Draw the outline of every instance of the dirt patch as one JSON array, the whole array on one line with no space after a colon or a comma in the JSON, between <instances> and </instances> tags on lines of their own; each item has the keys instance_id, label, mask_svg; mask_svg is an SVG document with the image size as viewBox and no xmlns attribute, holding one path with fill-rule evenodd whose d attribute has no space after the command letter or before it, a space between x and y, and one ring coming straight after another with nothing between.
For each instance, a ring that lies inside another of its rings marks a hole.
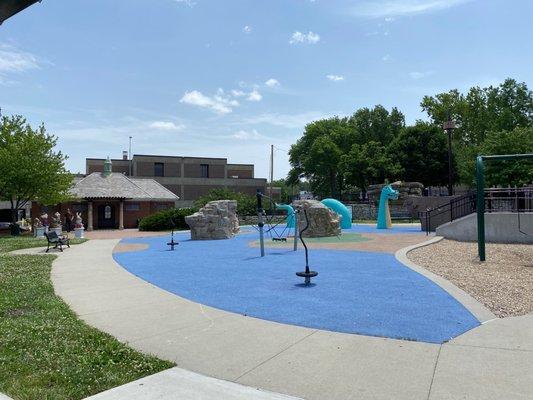
<instances>
[{"instance_id":1,"label":"dirt patch","mask_svg":"<svg viewBox=\"0 0 533 400\"><path fill-rule=\"evenodd\" d=\"M428 237L423 234L398 234L400 235L384 234L364 233L360 235L363 240L356 240L352 242L340 241L338 243L332 242L319 242L305 241L310 249L346 250L393 253L402 248L427 241ZM293 247L293 239L289 238L287 242L273 242L269 239L265 240L265 246L269 248L285 248L289 249ZM255 240L249 244L253 247L259 247L259 241ZM300 241L298 246L301 247Z\"/></svg>"},{"instance_id":2,"label":"dirt patch","mask_svg":"<svg viewBox=\"0 0 533 400\"><path fill-rule=\"evenodd\" d=\"M484 263L479 261L477 251L477 243L468 243L449 240L443 240L437 243L409 252L408 257L417 264L447 279L482 303L496 315L500 317L524 315L533 312L533 245L497 244L486 244L487 255Z\"/></svg>"},{"instance_id":3,"label":"dirt patch","mask_svg":"<svg viewBox=\"0 0 533 400\"><path fill-rule=\"evenodd\" d=\"M145 243L119 243L114 247L113 252L114 253L119 253L130 252L141 251L145 250L149 248L149 245Z\"/></svg>"}]
</instances>

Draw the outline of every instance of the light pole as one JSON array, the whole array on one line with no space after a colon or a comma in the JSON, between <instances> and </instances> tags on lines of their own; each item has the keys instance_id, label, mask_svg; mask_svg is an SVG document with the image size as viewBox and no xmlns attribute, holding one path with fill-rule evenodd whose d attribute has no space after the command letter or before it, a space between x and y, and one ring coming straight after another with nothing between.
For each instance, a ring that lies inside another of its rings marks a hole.
<instances>
[{"instance_id":1,"label":"light pole","mask_svg":"<svg viewBox=\"0 0 533 400\"><path fill-rule=\"evenodd\" d=\"M453 179L452 156L452 135L455 128L455 122L451 118L449 113L448 115L448 119L443 125L443 129L447 132L448 136L448 191L448 195L451 196L453 195Z\"/></svg>"}]
</instances>

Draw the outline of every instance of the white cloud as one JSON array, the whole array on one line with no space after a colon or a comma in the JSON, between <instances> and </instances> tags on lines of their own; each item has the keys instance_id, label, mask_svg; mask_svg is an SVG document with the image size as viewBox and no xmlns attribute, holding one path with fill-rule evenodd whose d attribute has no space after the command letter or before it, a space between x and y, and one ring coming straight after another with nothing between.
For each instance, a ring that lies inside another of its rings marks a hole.
<instances>
[{"instance_id":1,"label":"white cloud","mask_svg":"<svg viewBox=\"0 0 533 400\"><path fill-rule=\"evenodd\" d=\"M329 114L318 112L303 112L305 113L293 114L266 113L242 119L239 122L253 125L258 124L265 124L292 129L302 129L309 123L317 120L334 116L334 114Z\"/></svg>"},{"instance_id":2,"label":"white cloud","mask_svg":"<svg viewBox=\"0 0 533 400\"><path fill-rule=\"evenodd\" d=\"M240 104L237 98L244 98L248 101L253 102L260 102L263 97L259 91L256 88L249 92L234 89L227 93L220 87L215 94L211 96L205 95L199 91L195 90L185 92L185 93L179 102L208 109L218 114L227 114L232 112L234 108L239 107Z\"/></svg>"},{"instance_id":3,"label":"white cloud","mask_svg":"<svg viewBox=\"0 0 533 400\"><path fill-rule=\"evenodd\" d=\"M425 78L434 74L434 72L432 71L418 72L420 71L414 71L409 73L410 78L414 80L417 80Z\"/></svg>"},{"instance_id":4,"label":"white cloud","mask_svg":"<svg viewBox=\"0 0 533 400\"><path fill-rule=\"evenodd\" d=\"M197 3L191 0L175 0L173 1L179 4L185 5L192 8L192 6L193 8L196 4Z\"/></svg>"},{"instance_id":5,"label":"white cloud","mask_svg":"<svg viewBox=\"0 0 533 400\"><path fill-rule=\"evenodd\" d=\"M326 76L328 80L336 82L343 81L345 79L344 76L340 75L334 75L330 74Z\"/></svg>"},{"instance_id":6,"label":"white cloud","mask_svg":"<svg viewBox=\"0 0 533 400\"><path fill-rule=\"evenodd\" d=\"M281 86L279 81L277 79L271 78L265 82L266 87L267 86L273 88L273 87L277 87Z\"/></svg>"},{"instance_id":7,"label":"white cloud","mask_svg":"<svg viewBox=\"0 0 533 400\"><path fill-rule=\"evenodd\" d=\"M231 92L234 97L242 97L246 96L246 93L244 91L240 90L232 90Z\"/></svg>"},{"instance_id":8,"label":"white cloud","mask_svg":"<svg viewBox=\"0 0 533 400\"><path fill-rule=\"evenodd\" d=\"M378 0L374 1L365 1L360 3L352 8L353 14L360 17L377 18L381 18L385 17L389 18L428 13L443 10L466 3L473 0Z\"/></svg>"},{"instance_id":9,"label":"white cloud","mask_svg":"<svg viewBox=\"0 0 533 400\"><path fill-rule=\"evenodd\" d=\"M208 109L218 114L227 114L233 112L232 106L237 106L238 102L234 101L232 105L228 100L223 98L220 94L218 94L212 97L207 96L196 90L186 91L179 102Z\"/></svg>"},{"instance_id":10,"label":"white cloud","mask_svg":"<svg viewBox=\"0 0 533 400\"><path fill-rule=\"evenodd\" d=\"M242 31L246 34L250 34L252 31L252 27L248 25L247 25L243 27Z\"/></svg>"},{"instance_id":11,"label":"white cloud","mask_svg":"<svg viewBox=\"0 0 533 400\"><path fill-rule=\"evenodd\" d=\"M311 44L315 44L319 42L320 40L320 36L314 32L310 31L306 34L299 31L295 31L291 37L289 43L293 44L304 43Z\"/></svg>"},{"instance_id":12,"label":"white cloud","mask_svg":"<svg viewBox=\"0 0 533 400\"><path fill-rule=\"evenodd\" d=\"M5 77L6 75L16 73L21 73L26 71L40 68L40 63L36 56L30 53L22 51L10 45L0 45L0 84L5 84L10 82Z\"/></svg>"},{"instance_id":13,"label":"white cloud","mask_svg":"<svg viewBox=\"0 0 533 400\"><path fill-rule=\"evenodd\" d=\"M382 59L383 62L388 62L392 60L392 57L388 54L387 54L383 56Z\"/></svg>"},{"instance_id":14,"label":"white cloud","mask_svg":"<svg viewBox=\"0 0 533 400\"><path fill-rule=\"evenodd\" d=\"M234 133L231 137L235 139L242 140L256 140L264 138L264 136L260 134L257 130L254 129L250 131L242 130L240 130Z\"/></svg>"},{"instance_id":15,"label":"white cloud","mask_svg":"<svg viewBox=\"0 0 533 400\"><path fill-rule=\"evenodd\" d=\"M173 122L169 121L155 121L151 123L150 122L149 127L156 130L171 131L176 131L184 129L184 125L178 125Z\"/></svg>"},{"instance_id":16,"label":"white cloud","mask_svg":"<svg viewBox=\"0 0 533 400\"><path fill-rule=\"evenodd\" d=\"M247 100L250 101L254 102L258 102L262 100L262 96L257 90L253 90L253 91L249 93Z\"/></svg>"}]
</instances>

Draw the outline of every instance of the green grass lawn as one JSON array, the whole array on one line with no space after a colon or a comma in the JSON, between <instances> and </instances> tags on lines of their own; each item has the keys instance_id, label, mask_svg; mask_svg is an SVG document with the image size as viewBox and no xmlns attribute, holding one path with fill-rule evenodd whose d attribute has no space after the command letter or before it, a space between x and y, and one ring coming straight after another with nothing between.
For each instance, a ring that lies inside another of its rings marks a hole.
<instances>
[{"instance_id":1,"label":"green grass lawn","mask_svg":"<svg viewBox=\"0 0 533 400\"><path fill-rule=\"evenodd\" d=\"M47 242L46 238L36 238L32 236L19 236L15 237L11 236L6 236L4 237L0 237L0 254L12 251L21 249L47 246ZM79 244L84 242L88 239L72 239L71 237L70 242L71 245L75 244Z\"/></svg>"},{"instance_id":2,"label":"green grass lawn","mask_svg":"<svg viewBox=\"0 0 533 400\"><path fill-rule=\"evenodd\" d=\"M52 400L70 399L80 399L171 367L175 364L144 355L119 342L109 335L90 327L78 319L65 303L55 295L50 278L50 271L55 255L6 255L7 251L28 247L37 247L43 244L40 240L26 237L0 239L0 391L16 399L48 399Z\"/></svg>"}]
</instances>

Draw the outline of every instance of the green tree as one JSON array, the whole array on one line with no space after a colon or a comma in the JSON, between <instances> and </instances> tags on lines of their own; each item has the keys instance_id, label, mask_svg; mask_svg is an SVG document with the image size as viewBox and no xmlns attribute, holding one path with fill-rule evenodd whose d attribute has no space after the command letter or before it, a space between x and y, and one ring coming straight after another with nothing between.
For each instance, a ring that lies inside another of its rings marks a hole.
<instances>
[{"instance_id":1,"label":"green tree","mask_svg":"<svg viewBox=\"0 0 533 400\"><path fill-rule=\"evenodd\" d=\"M401 176L401 180L411 182L420 182L427 186L435 186L448 184L448 164L447 141L446 135L440 127L428 123L419 121L413 126L409 126L403 129L400 133L392 142L388 150L391 156L399 165L402 171Z\"/></svg>"},{"instance_id":2,"label":"green tree","mask_svg":"<svg viewBox=\"0 0 533 400\"><path fill-rule=\"evenodd\" d=\"M347 183L359 187L365 194L367 189L370 184L381 183L387 180L394 180L400 175L401 169L400 165L391 157L386 147L375 141L371 141L362 145L354 144L348 153L342 156L341 165L342 170Z\"/></svg>"},{"instance_id":3,"label":"green tree","mask_svg":"<svg viewBox=\"0 0 533 400\"><path fill-rule=\"evenodd\" d=\"M323 196L336 196L338 186L338 165L342 152L337 143L345 140L348 133L346 127L346 119L332 118L323 120L316 121L307 125L305 129L304 134L291 148L289 152L289 159L292 166L291 172L289 172L288 181L291 185L296 184L301 178L305 178L309 180L314 193Z\"/></svg>"},{"instance_id":4,"label":"green tree","mask_svg":"<svg viewBox=\"0 0 533 400\"><path fill-rule=\"evenodd\" d=\"M299 182L295 185L289 185L286 179L277 179L272 182L272 186L275 187L280 187L281 189L281 193L280 197L282 201L283 202L287 201L292 195L296 194L295 192L298 190Z\"/></svg>"},{"instance_id":5,"label":"green tree","mask_svg":"<svg viewBox=\"0 0 533 400\"><path fill-rule=\"evenodd\" d=\"M399 133L405 124L404 115L394 107L390 112L382 106L378 105L371 109L367 108L359 109L350 118L341 118L337 117L316 121L307 125L303 135L291 148L289 155L292 168L288 175L287 180L290 185L295 185L303 178L308 181L314 194L323 197L333 197L342 198L343 193L347 187L346 176L342 170L341 160L343 155L348 154L355 144L362 146L370 141L386 147Z\"/></svg>"},{"instance_id":6,"label":"green tree","mask_svg":"<svg viewBox=\"0 0 533 400\"><path fill-rule=\"evenodd\" d=\"M492 132L488 134L485 141L479 150L479 154L486 155L527 154L533 154L533 127L527 128L517 128L512 131ZM520 186L533 183L533 160L527 160L515 161L511 160L501 161L494 160L486 163L486 185L507 187ZM470 173L470 180L474 183L475 173L475 156L469 160L468 164Z\"/></svg>"},{"instance_id":7,"label":"green tree","mask_svg":"<svg viewBox=\"0 0 533 400\"><path fill-rule=\"evenodd\" d=\"M456 89L445 93L441 93L434 96L425 96L421 103L421 107L428 115L433 123L442 126L449 116L454 119L457 124L457 128L454 133L454 138L458 145L481 145L489 132L512 130L517 127L525 127L533 125L533 93L525 83L519 83L515 80L509 78L498 86L491 86L484 88L472 87L465 96Z\"/></svg>"},{"instance_id":8,"label":"green tree","mask_svg":"<svg viewBox=\"0 0 533 400\"><path fill-rule=\"evenodd\" d=\"M55 136L47 134L43 124L34 130L22 116L2 117L0 128L0 198L11 202L12 222L16 222L18 211L26 205L28 201L36 201L47 205L56 204L70 198L68 191L72 184L72 176L65 168L64 163L67 157L59 151L53 151L58 140Z\"/></svg>"},{"instance_id":9,"label":"green tree","mask_svg":"<svg viewBox=\"0 0 533 400\"><path fill-rule=\"evenodd\" d=\"M347 121L352 140L343 148L350 149L353 143L363 144L374 140L384 146L388 145L399 133L401 129L405 126L405 120L404 116L397 108L393 108L390 112L380 105L376 105L373 109L366 108L362 108L356 111Z\"/></svg>"}]
</instances>

